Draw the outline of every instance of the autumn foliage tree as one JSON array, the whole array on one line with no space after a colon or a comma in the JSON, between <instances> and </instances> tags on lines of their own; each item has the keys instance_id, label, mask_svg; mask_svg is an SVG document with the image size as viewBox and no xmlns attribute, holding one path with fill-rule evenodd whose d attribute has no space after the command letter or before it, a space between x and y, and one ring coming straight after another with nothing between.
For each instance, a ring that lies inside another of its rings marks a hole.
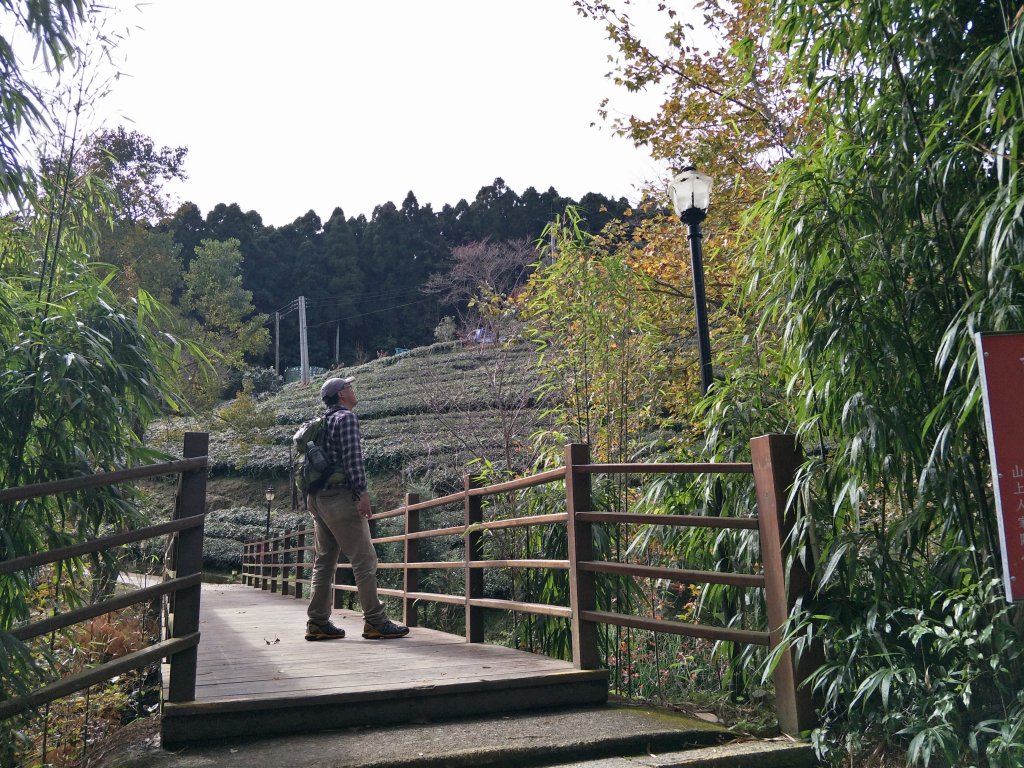
<instances>
[{"instance_id":1,"label":"autumn foliage tree","mask_svg":"<svg viewBox=\"0 0 1024 768\"><path fill-rule=\"evenodd\" d=\"M603 24L617 51L609 78L615 86L631 91L653 91L663 96L655 114L614 117L606 101L603 114L618 133L677 170L691 164L714 179L713 201L703 225L705 278L716 376L724 371L757 367L766 353L764 338L755 341L753 332L760 319L750 315L746 284L750 266L749 241L743 238L744 218L761 196L777 162L791 155L814 125L806 110L806 96L793 87L786 65L788 54L772 46L769 0L703 0L685 17L668 3L657 3L655 20L633 21L634 2L575 1L579 14ZM691 268L685 227L663 208L667 201L666 189L652 187L646 204L665 215L642 218L631 233L635 245L628 259L631 266L652 278L655 290L677 296L675 332L686 339L695 337ZM682 362L672 383L680 416L688 412L698 395L696 369L690 360Z\"/></svg>"},{"instance_id":2,"label":"autumn foliage tree","mask_svg":"<svg viewBox=\"0 0 1024 768\"><path fill-rule=\"evenodd\" d=\"M541 436L542 451L549 450L553 462L561 462L561 447L567 442L589 443L596 461L625 461L638 455L660 410L659 388L665 374L664 337L654 325L649 299L656 294L644 294L650 280L628 266L623 250L606 241L601 243L580 227L579 213L570 207L552 226L549 235L553 247L543 259L520 299L528 337L541 351L539 370L545 381L540 390L555 405L552 433Z\"/></svg>"}]
</instances>

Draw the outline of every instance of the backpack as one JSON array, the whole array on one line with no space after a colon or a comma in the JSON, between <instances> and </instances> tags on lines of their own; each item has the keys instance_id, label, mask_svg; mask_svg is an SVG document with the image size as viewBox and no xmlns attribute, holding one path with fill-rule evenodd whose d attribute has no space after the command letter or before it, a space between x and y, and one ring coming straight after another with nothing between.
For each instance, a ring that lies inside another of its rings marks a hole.
<instances>
[{"instance_id":1,"label":"backpack","mask_svg":"<svg viewBox=\"0 0 1024 768\"><path fill-rule=\"evenodd\" d=\"M326 414L304 423L293 436L293 442L296 452L296 456L293 466L293 475L299 495L304 499L308 494L320 491L327 483L336 468L329 462L326 450Z\"/></svg>"}]
</instances>

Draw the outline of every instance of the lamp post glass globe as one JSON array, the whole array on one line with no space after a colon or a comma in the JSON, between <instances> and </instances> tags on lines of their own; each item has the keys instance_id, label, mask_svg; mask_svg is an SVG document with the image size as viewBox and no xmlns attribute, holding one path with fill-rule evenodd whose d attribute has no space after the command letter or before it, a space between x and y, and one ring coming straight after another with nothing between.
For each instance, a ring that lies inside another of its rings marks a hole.
<instances>
[{"instance_id":1,"label":"lamp post glass globe","mask_svg":"<svg viewBox=\"0 0 1024 768\"><path fill-rule=\"evenodd\" d=\"M712 177L699 173L691 166L686 168L675 177L669 185L669 192L676 214L684 220L691 210L697 210L705 214L709 206L713 182Z\"/></svg>"}]
</instances>

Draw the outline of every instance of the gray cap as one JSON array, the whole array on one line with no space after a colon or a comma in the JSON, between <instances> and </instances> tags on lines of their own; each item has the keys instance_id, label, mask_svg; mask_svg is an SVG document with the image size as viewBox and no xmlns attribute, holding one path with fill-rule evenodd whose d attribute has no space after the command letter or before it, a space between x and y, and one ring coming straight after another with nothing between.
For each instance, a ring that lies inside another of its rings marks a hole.
<instances>
[{"instance_id":1,"label":"gray cap","mask_svg":"<svg viewBox=\"0 0 1024 768\"><path fill-rule=\"evenodd\" d=\"M331 398L337 393L341 391L350 385L354 381L354 377L339 378L335 377L325 381L320 390L320 395L321 399L326 399Z\"/></svg>"}]
</instances>

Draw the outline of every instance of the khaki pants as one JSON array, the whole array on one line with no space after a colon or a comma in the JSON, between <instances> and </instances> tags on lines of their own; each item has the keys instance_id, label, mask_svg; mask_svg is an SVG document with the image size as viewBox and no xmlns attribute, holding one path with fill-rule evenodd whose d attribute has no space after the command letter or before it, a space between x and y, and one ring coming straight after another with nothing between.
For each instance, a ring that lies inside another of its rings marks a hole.
<instances>
[{"instance_id":1,"label":"khaki pants","mask_svg":"<svg viewBox=\"0 0 1024 768\"><path fill-rule=\"evenodd\" d=\"M386 612L378 597L376 580L377 556L371 540L368 521L359 516L351 491L345 488L335 488L308 496L308 507L314 521L315 553L313 565L311 597L307 612L309 619L322 624L329 620L333 608L334 580L339 554L343 553L351 564L365 623L379 625L386 620Z\"/></svg>"}]
</instances>

